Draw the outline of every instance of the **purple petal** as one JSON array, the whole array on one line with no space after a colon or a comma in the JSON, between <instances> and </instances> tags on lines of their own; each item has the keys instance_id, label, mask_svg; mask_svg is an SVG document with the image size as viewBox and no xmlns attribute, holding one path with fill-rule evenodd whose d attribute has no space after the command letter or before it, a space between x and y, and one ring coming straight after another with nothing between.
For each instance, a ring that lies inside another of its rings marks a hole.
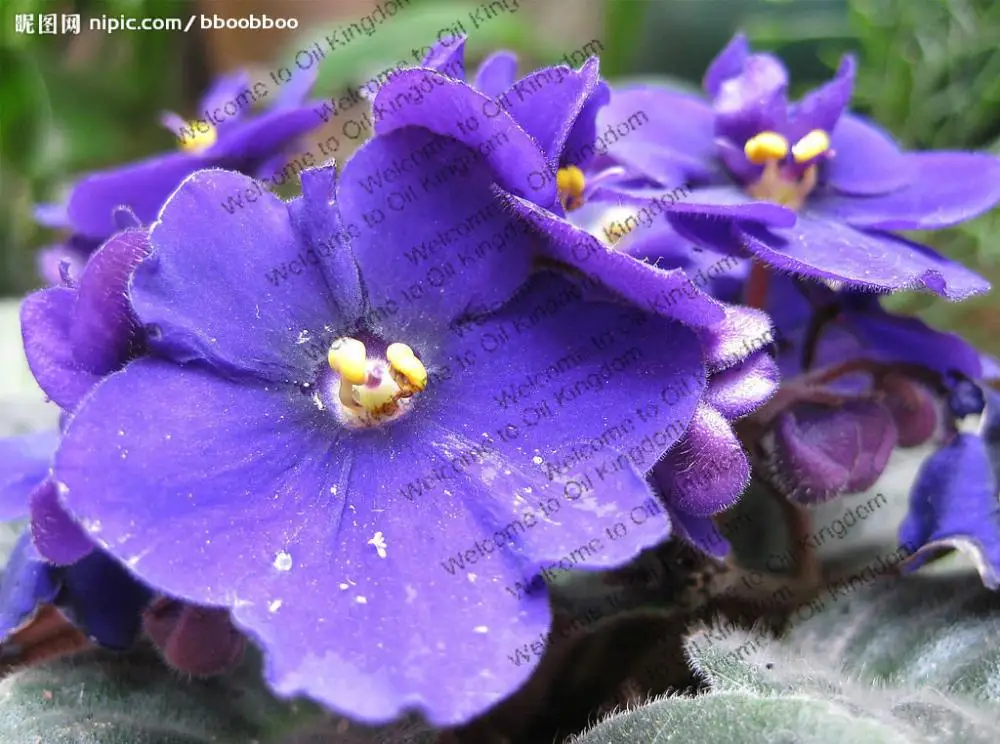
<instances>
[{"instance_id":1,"label":"purple petal","mask_svg":"<svg viewBox=\"0 0 1000 744\"><path fill-rule=\"evenodd\" d=\"M320 66L316 65L307 70L296 69L293 73L291 80L281 85L272 110L289 109L307 105L315 109L317 102L308 102L307 99L318 77ZM335 102L331 99L322 103L330 105L328 116L333 116Z\"/></svg>"},{"instance_id":2,"label":"purple petal","mask_svg":"<svg viewBox=\"0 0 1000 744\"><path fill-rule=\"evenodd\" d=\"M82 179L74 187L67 203L67 213L75 231L91 238L102 239L115 232L114 211L121 206L128 206L145 224L154 221L164 201L187 176L204 166L205 161L198 157L178 152L150 158L126 166L92 174Z\"/></svg>"},{"instance_id":3,"label":"purple petal","mask_svg":"<svg viewBox=\"0 0 1000 744\"><path fill-rule=\"evenodd\" d=\"M215 166L248 172L278 152L290 146L301 136L321 126L324 122L313 104L286 108L274 108L221 134L213 147L203 153L201 167ZM313 155L307 152L302 156L308 166L321 165L313 162ZM326 114L328 119L332 112Z\"/></svg>"},{"instance_id":4,"label":"purple petal","mask_svg":"<svg viewBox=\"0 0 1000 744\"><path fill-rule=\"evenodd\" d=\"M938 429L940 421L937 401L933 391L922 384L899 375L889 375L879 387L885 394L884 404L891 414L898 433L898 447L914 447L926 443Z\"/></svg>"},{"instance_id":5,"label":"purple petal","mask_svg":"<svg viewBox=\"0 0 1000 744\"><path fill-rule=\"evenodd\" d=\"M816 201L814 208L832 219L842 220L856 227L889 230L937 229L951 226L973 218L993 208L1000 200L1000 158L988 154L964 152L926 152L906 154L905 158L912 169L912 175L907 186L887 194L868 196L830 195Z\"/></svg>"},{"instance_id":6,"label":"purple petal","mask_svg":"<svg viewBox=\"0 0 1000 744\"><path fill-rule=\"evenodd\" d=\"M135 579L119 562L103 551L93 550L79 561L65 568L50 568L53 574L60 577L63 587L58 599L58 605L75 625L94 641L104 647L116 650L127 650L134 644L141 629L141 611L152 598L150 589Z\"/></svg>"},{"instance_id":7,"label":"purple petal","mask_svg":"<svg viewBox=\"0 0 1000 744\"><path fill-rule=\"evenodd\" d=\"M698 517L708 517L723 511L737 501L749 483L750 469L748 460L728 421L717 411L706 405L700 404L685 435L671 451L653 468L653 477L668 502L677 510Z\"/></svg>"},{"instance_id":8,"label":"purple petal","mask_svg":"<svg viewBox=\"0 0 1000 744\"><path fill-rule=\"evenodd\" d=\"M474 88L491 98L495 98L510 87L516 79L518 62L515 54L508 51L503 50L492 53L484 59L477 70L474 82Z\"/></svg>"},{"instance_id":9,"label":"purple petal","mask_svg":"<svg viewBox=\"0 0 1000 744\"><path fill-rule=\"evenodd\" d=\"M698 517L676 509L669 509L672 525L676 536L705 553L720 559L726 558L731 553L731 545L716 526L712 518L708 517Z\"/></svg>"},{"instance_id":10,"label":"purple petal","mask_svg":"<svg viewBox=\"0 0 1000 744\"><path fill-rule=\"evenodd\" d=\"M30 502L32 539L38 552L49 562L59 565L70 565L81 559L93 549L94 545L83 530L65 510L59 500L58 487L51 479L46 479L31 495Z\"/></svg>"},{"instance_id":11,"label":"purple petal","mask_svg":"<svg viewBox=\"0 0 1000 744\"><path fill-rule=\"evenodd\" d=\"M820 503L840 494L861 492L872 486L882 474L897 440L897 435L891 414L880 404L867 401L850 401L835 407L806 403L798 404L778 417L771 454L772 466L768 470L771 480L781 493L796 501L806 504Z\"/></svg>"},{"instance_id":12,"label":"purple petal","mask_svg":"<svg viewBox=\"0 0 1000 744\"><path fill-rule=\"evenodd\" d=\"M540 69L517 81L497 99L503 102L504 108L537 143L549 161L559 162L572 129L599 84L598 60L591 59L578 71L561 66Z\"/></svg>"},{"instance_id":13,"label":"purple petal","mask_svg":"<svg viewBox=\"0 0 1000 744\"><path fill-rule=\"evenodd\" d=\"M600 137L602 141L607 142L607 131L601 135L597 133L598 123L598 112L609 103L611 91L610 87L600 79L585 103L570 131L562 150L560 157L561 164L571 164L582 166L588 163L597 152L594 144Z\"/></svg>"},{"instance_id":14,"label":"purple petal","mask_svg":"<svg viewBox=\"0 0 1000 744\"><path fill-rule=\"evenodd\" d=\"M199 103L199 115L205 111L211 112L220 108L224 108L227 103L239 103L243 100L240 95L252 88L250 76L246 70L239 70L227 75L218 77L208 91L204 94ZM241 117L246 112L242 111L245 104L240 107L236 114L228 117L227 121Z\"/></svg>"},{"instance_id":15,"label":"purple petal","mask_svg":"<svg viewBox=\"0 0 1000 744\"><path fill-rule=\"evenodd\" d=\"M434 44L419 66L429 68L447 75L457 80L465 81L466 77L465 64L465 50L466 36L456 39L452 37L448 42L440 41Z\"/></svg>"},{"instance_id":16,"label":"purple petal","mask_svg":"<svg viewBox=\"0 0 1000 744\"><path fill-rule=\"evenodd\" d=\"M25 354L30 370L41 388L50 399L65 410L74 410L79 402L99 380L101 376L88 369L76 359L71 341L71 336L76 303L76 290L63 287L55 287L38 291L26 297L21 306L20 315Z\"/></svg>"},{"instance_id":17,"label":"purple petal","mask_svg":"<svg viewBox=\"0 0 1000 744\"><path fill-rule=\"evenodd\" d=\"M373 103L377 134L386 134L406 126L419 126L437 134L456 139L484 156L492 168L498 181L505 189L544 205L554 204L556 196L555 178L543 176L551 171L543 153L527 133L494 101L467 84L427 70L413 69L400 71L381 88ZM538 182L538 173L544 177Z\"/></svg>"},{"instance_id":18,"label":"purple petal","mask_svg":"<svg viewBox=\"0 0 1000 744\"><path fill-rule=\"evenodd\" d=\"M543 236L539 246L549 257L567 263L646 310L694 326L711 326L725 318L725 311L719 303L695 286L690 277L681 270L661 270L621 252L609 249L592 235L526 200L510 197L509 207Z\"/></svg>"},{"instance_id":19,"label":"purple petal","mask_svg":"<svg viewBox=\"0 0 1000 744\"><path fill-rule=\"evenodd\" d=\"M716 372L732 367L762 349L774 344L774 334L770 319L767 314L754 308L732 305L722 305L726 316L721 322L700 330L706 363L712 372Z\"/></svg>"},{"instance_id":20,"label":"purple petal","mask_svg":"<svg viewBox=\"0 0 1000 744\"><path fill-rule=\"evenodd\" d=\"M719 411L728 421L733 421L749 414L765 403L776 392L780 379L778 368L773 358L766 351L762 350L754 354L744 363L727 369L711 377L703 402Z\"/></svg>"},{"instance_id":21,"label":"purple petal","mask_svg":"<svg viewBox=\"0 0 1000 744\"><path fill-rule=\"evenodd\" d=\"M951 442L934 453L922 465L910 494L910 509L899 529L899 542L913 553L905 565L911 570L917 568L937 552L951 548L959 549L972 559L985 585L994 590L1000 588L1000 506L997 480L991 468L984 440L975 434L960 433Z\"/></svg>"},{"instance_id":22,"label":"purple petal","mask_svg":"<svg viewBox=\"0 0 1000 744\"><path fill-rule=\"evenodd\" d=\"M475 374L455 375L444 384L443 401L463 400L463 406L448 405L433 414L447 427L473 439L507 421L525 436L495 443L511 460L534 472L540 469L550 482L558 475L581 481L591 477L598 493L616 483L623 466L630 465L644 474L685 431L704 390L705 374L700 344L693 332L676 323L613 303L585 301L582 290L563 279L544 274L532 280L527 289L495 315L454 327L455 343L448 355L471 360L492 377L489 397L476 393L483 379Z\"/></svg>"},{"instance_id":23,"label":"purple petal","mask_svg":"<svg viewBox=\"0 0 1000 744\"><path fill-rule=\"evenodd\" d=\"M708 94L710 98L715 98L724 82L729 79L738 76L742 71L751 51L747 37L742 33L737 33L726 46L713 60L708 67L703 80L703 88Z\"/></svg>"},{"instance_id":24,"label":"purple petal","mask_svg":"<svg viewBox=\"0 0 1000 744\"><path fill-rule=\"evenodd\" d=\"M518 664L516 650L545 634L550 618L544 591L520 597L515 584L534 575L518 549L500 550L457 575L446 554L471 563L486 554L479 545L520 518L504 491L459 475L454 497L440 491L412 503L401 495L419 463L449 468L448 440L428 430L423 437L407 436L405 425L387 438L358 437L338 442L321 410L291 406L285 393L230 383L193 368L179 369L145 358L108 378L70 424L55 469L67 486L66 502L98 539L149 583L179 598L233 608L234 621L251 632L267 653L267 678L281 695L302 693L365 721L384 721L415 705L436 724L458 723L491 706L522 684L534 666L532 657ZM224 466L202 446L205 441L230 454ZM487 509L503 512L504 520L493 525L480 521ZM487 687L473 683L485 671L491 676ZM590 519L583 543L594 537ZM440 686L442 674L459 683Z\"/></svg>"},{"instance_id":25,"label":"purple petal","mask_svg":"<svg viewBox=\"0 0 1000 744\"><path fill-rule=\"evenodd\" d=\"M42 203L34 206L33 214L36 221L42 226L54 229L63 229L71 227L65 205L54 203Z\"/></svg>"},{"instance_id":26,"label":"purple petal","mask_svg":"<svg viewBox=\"0 0 1000 744\"><path fill-rule=\"evenodd\" d=\"M862 343L859 356L888 362L913 364L935 370L944 375L959 373L971 379L977 379L982 375L980 357L976 349L956 334L935 330L918 318L894 315L879 308L872 312L844 312L837 324L847 330Z\"/></svg>"},{"instance_id":27,"label":"purple petal","mask_svg":"<svg viewBox=\"0 0 1000 744\"><path fill-rule=\"evenodd\" d=\"M338 184L337 202L342 213L353 216L355 232L352 247L374 307L404 308L382 321L399 338L421 337L459 317L472 306L495 306L509 299L526 280L532 261L532 243L518 219L508 214L492 189L492 172L474 153L460 144L415 128L373 138L351 157ZM434 151L434 165L414 164L414 168L392 170L415 153ZM441 163L463 163L452 171L439 170ZM363 219L363 215L376 215L374 220Z\"/></svg>"},{"instance_id":28,"label":"purple petal","mask_svg":"<svg viewBox=\"0 0 1000 744\"><path fill-rule=\"evenodd\" d=\"M790 227L796 224L796 213L785 207L774 203L756 200L735 187L723 186L724 187L701 188L693 190L686 194L684 199L671 204L669 212L670 216L678 215L753 221L777 227ZM631 203L641 204L642 200L632 198Z\"/></svg>"},{"instance_id":29,"label":"purple petal","mask_svg":"<svg viewBox=\"0 0 1000 744\"><path fill-rule=\"evenodd\" d=\"M312 369L311 346L296 341L326 325L342 326L335 302L324 276L305 260L304 247L291 227L285 203L244 175L210 169L191 176L174 193L151 232L152 255L136 268L131 295L138 318L157 329L149 345L179 361L205 360L220 368L279 380L300 379L303 369ZM233 195L245 194L251 204L230 214L224 205ZM278 280L279 272L286 273L287 287ZM300 270L287 277L289 267L297 264ZM192 281L192 277L211 277L211 281Z\"/></svg>"},{"instance_id":30,"label":"purple petal","mask_svg":"<svg viewBox=\"0 0 1000 744\"><path fill-rule=\"evenodd\" d=\"M57 446L59 435L57 431L53 430L12 437L0 438L0 521L12 521L26 516L30 493L48 476L51 460Z\"/></svg>"},{"instance_id":31,"label":"purple petal","mask_svg":"<svg viewBox=\"0 0 1000 744\"><path fill-rule=\"evenodd\" d=\"M715 148L713 129L714 113L709 105L699 97L660 86L637 86L613 90L610 102L598 113L597 128L603 146L614 159L628 165L663 185L675 185L682 180L707 178L717 170L714 160Z\"/></svg>"},{"instance_id":32,"label":"purple petal","mask_svg":"<svg viewBox=\"0 0 1000 744\"><path fill-rule=\"evenodd\" d=\"M824 167L826 179L830 187L844 194L867 195L884 194L903 187L913 181L914 169L911 162L899 149L890 135L866 120L846 113L839 120L830 135L833 155L826 160Z\"/></svg>"},{"instance_id":33,"label":"purple petal","mask_svg":"<svg viewBox=\"0 0 1000 744\"><path fill-rule=\"evenodd\" d=\"M796 142L811 131L818 129L828 133L832 131L852 98L856 68L855 58L851 55L844 55L833 80L811 91L791 108L789 125L785 133L791 143Z\"/></svg>"},{"instance_id":34,"label":"purple petal","mask_svg":"<svg viewBox=\"0 0 1000 744\"><path fill-rule=\"evenodd\" d=\"M722 83L713 101L713 108L715 112L715 135L740 147L753 136L764 131L784 132L787 127L787 71L779 58L769 54L753 54L744 61L742 72L738 76L730 78Z\"/></svg>"},{"instance_id":35,"label":"purple petal","mask_svg":"<svg viewBox=\"0 0 1000 744\"><path fill-rule=\"evenodd\" d=\"M294 230L307 245L306 255L316 257L318 270L325 274L329 286L338 288L334 298L344 317L360 317L364 312L364 297L359 270L350 246L358 231L355 226L345 223L340 211L336 207L336 193L338 178L336 167L330 166L306 170L301 173L302 197L289 203L288 208ZM269 274L278 279L279 274Z\"/></svg>"},{"instance_id":36,"label":"purple petal","mask_svg":"<svg viewBox=\"0 0 1000 744\"><path fill-rule=\"evenodd\" d=\"M734 244L746 248L763 262L779 271L842 282L849 287L869 291L881 291L923 288L954 300L987 291L990 285L975 273L924 246L888 234L862 231L830 219L824 214L800 213L795 228L769 230L744 223L737 231L738 239Z\"/></svg>"},{"instance_id":37,"label":"purple petal","mask_svg":"<svg viewBox=\"0 0 1000 744\"><path fill-rule=\"evenodd\" d=\"M48 567L40 558L31 543L29 532L25 530L15 544L0 578L0 644L30 621L38 605L53 601L59 589L58 584L50 578Z\"/></svg>"},{"instance_id":38,"label":"purple petal","mask_svg":"<svg viewBox=\"0 0 1000 744\"><path fill-rule=\"evenodd\" d=\"M106 374L120 367L127 359L136 334L137 324L128 301L128 284L135 267L149 252L149 237L147 231L133 229L117 234L93 254L81 275L69 338L75 358L82 367L98 375Z\"/></svg>"}]
</instances>

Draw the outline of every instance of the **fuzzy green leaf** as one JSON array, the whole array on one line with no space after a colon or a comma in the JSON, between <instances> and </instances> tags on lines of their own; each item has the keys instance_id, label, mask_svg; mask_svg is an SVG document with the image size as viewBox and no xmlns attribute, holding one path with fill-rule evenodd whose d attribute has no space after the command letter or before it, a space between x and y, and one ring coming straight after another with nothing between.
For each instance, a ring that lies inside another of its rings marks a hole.
<instances>
[{"instance_id":1,"label":"fuzzy green leaf","mask_svg":"<svg viewBox=\"0 0 1000 744\"><path fill-rule=\"evenodd\" d=\"M837 744L842 741L905 742L912 744L989 744L1000 729L1000 650L994 640L1000 635L1000 595L984 590L975 574L952 573L879 582L839 583L809 604L809 611L793 614L791 630L779 641L725 623L701 630L688 639L687 650L693 665L710 690L696 697L661 698L635 710L614 715L574 741L578 744L650 743L676 740L691 744L755 743Z\"/></svg>"},{"instance_id":2,"label":"fuzzy green leaf","mask_svg":"<svg viewBox=\"0 0 1000 744\"><path fill-rule=\"evenodd\" d=\"M301 719L317 715L312 705L281 702L271 696L264 688L254 656L231 674L206 680L186 680L166 668L152 652L146 651L121 656L105 652L90 652L22 670L0 680L0 744L24 744L29 741L50 744L236 744L275 742Z\"/></svg>"}]
</instances>

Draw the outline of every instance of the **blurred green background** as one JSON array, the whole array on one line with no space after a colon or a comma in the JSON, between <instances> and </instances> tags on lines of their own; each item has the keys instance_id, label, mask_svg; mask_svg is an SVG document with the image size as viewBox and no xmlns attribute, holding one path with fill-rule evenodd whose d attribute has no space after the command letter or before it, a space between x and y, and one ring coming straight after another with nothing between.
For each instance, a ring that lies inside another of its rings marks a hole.
<instances>
[{"instance_id":1,"label":"blurred green background","mask_svg":"<svg viewBox=\"0 0 1000 744\"><path fill-rule=\"evenodd\" d=\"M473 59L501 46L516 50L529 65L553 62L596 39L602 45L602 70L611 80L627 77L670 77L696 86L708 62L738 29L746 31L757 48L774 50L786 61L793 75L793 95L829 77L841 53L850 50L859 54L860 68L854 108L875 118L910 148L987 149L1000 153L1000 3L992 0L514 0L491 3L424 0L394 0L406 4L396 16L324 61L316 93L331 97L410 56L414 46L431 44L440 30L463 20ZM205 85L218 73L249 65L257 80L278 62L286 61L311 38L374 10L375 0L79 0L4 0L0 36L0 296L17 295L38 285L34 263L34 250L60 237L32 222L32 204L61 199L72 179L80 173L171 149L174 137L157 123L160 110L192 114ZM1000 303L997 293L956 305L924 295L905 294L890 299L896 309L916 313L939 327L962 332L987 350L1000 354ZM300 21L296 32L194 30L183 32L122 31L112 34L87 29L89 17L183 17L199 12L233 17L264 13ZM1000 286L1000 209L960 228L917 236L944 253L975 268ZM17 33L18 14L80 13L81 34ZM485 4L487 21L474 28L468 14Z\"/></svg>"}]
</instances>

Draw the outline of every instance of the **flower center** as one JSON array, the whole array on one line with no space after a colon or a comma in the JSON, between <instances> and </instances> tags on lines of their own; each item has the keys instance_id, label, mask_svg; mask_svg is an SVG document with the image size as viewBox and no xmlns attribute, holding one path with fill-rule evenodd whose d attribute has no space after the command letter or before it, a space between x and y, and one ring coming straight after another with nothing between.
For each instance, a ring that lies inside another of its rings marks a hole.
<instances>
[{"instance_id":1,"label":"flower center","mask_svg":"<svg viewBox=\"0 0 1000 744\"><path fill-rule=\"evenodd\" d=\"M387 347L384 360L369 356L363 341L348 337L340 337L332 343L328 352L328 365L338 376L337 400L340 405L340 412L345 423L355 427L371 427L399 418L411 404L410 398L427 387L428 377L425 367L407 344L393 343Z\"/></svg>"},{"instance_id":2,"label":"flower center","mask_svg":"<svg viewBox=\"0 0 1000 744\"><path fill-rule=\"evenodd\" d=\"M557 173L557 190L561 204L566 212L570 212L583 206L584 201L583 196L586 185L586 179L583 172L579 167L570 165L559 169Z\"/></svg>"},{"instance_id":3,"label":"flower center","mask_svg":"<svg viewBox=\"0 0 1000 744\"><path fill-rule=\"evenodd\" d=\"M201 153L216 143L217 139L217 132L215 127L210 125L206 131L201 131L200 127L205 125L201 122L189 122L186 128L192 132L192 134L182 139L179 146L181 150L193 154Z\"/></svg>"},{"instance_id":4,"label":"flower center","mask_svg":"<svg viewBox=\"0 0 1000 744\"><path fill-rule=\"evenodd\" d=\"M765 131L749 139L744 146L744 152L748 160L755 165L763 165L763 170L758 180L747 186L748 193L755 198L776 203L794 210L800 209L817 184L818 176L818 158L832 156L829 136L825 131L817 129L809 132L790 148L786 137L771 131ZM790 152L791 162L787 159Z\"/></svg>"}]
</instances>

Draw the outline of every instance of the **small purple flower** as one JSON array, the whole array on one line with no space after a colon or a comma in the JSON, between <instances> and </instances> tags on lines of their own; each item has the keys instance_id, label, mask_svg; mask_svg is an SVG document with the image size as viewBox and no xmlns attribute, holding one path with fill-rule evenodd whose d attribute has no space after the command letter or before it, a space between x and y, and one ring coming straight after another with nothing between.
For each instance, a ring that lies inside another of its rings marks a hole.
<instances>
[{"instance_id":1,"label":"small purple flower","mask_svg":"<svg viewBox=\"0 0 1000 744\"><path fill-rule=\"evenodd\" d=\"M525 682L533 665L512 662L515 650L545 634L550 622L545 592L521 592L546 566L605 568L619 565L670 535L671 522L644 476L671 447L689 441L688 454L737 446L726 416L745 415L774 391L773 366L758 362L736 373L748 353L736 354L746 318L707 298L701 310L719 326L691 328L613 297L598 283L530 271L538 236L508 212L492 186L498 180L514 192L524 186L523 167L545 163L531 140L520 140L522 161L471 162L436 179L436 168L465 155L464 145L411 128L371 140L353 156L338 180L330 168L302 173L303 196L287 204L265 192L252 208L231 215L218 207L226 195L253 186L247 177L217 170L193 174L172 194L151 231L152 254L136 268L129 295L148 334L148 354L104 379L83 402L68 427L53 468L67 506L94 539L157 589L176 597L229 609L267 652L266 677L279 694L304 693L360 719L380 722L417 707L435 724L461 723L491 706ZM732 452L733 475L716 476L712 494L690 494L683 505L701 517L745 482L746 459ZM403 213L391 205L394 193L413 193L421 203ZM603 532L640 510L617 540ZM269 265L304 265L279 282ZM642 277L652 294L659 275Z\"/></svg>"},{"instance_id":2,"label":"small purple flower","mask_svg":"<svg viewBox=\"0 0 1000 744\"><path fill-rule=\"evenodd\" d=\"M71 566L56 566L43 559L33 544L29 530L25 529L15 545L0 578L0 644L31 620L39 606L46 603L55 604L77 627L98 644L109 648L126 649L133 643L140 629L140 612L151 596L148 589L134 580L120 564L102 551L94 550ZM17 520L27 516L29 501L55 501L55 485L47 478L56 441L55 432L44 433L0 440L0 461L6 480L0 489L0 520Z\"/></svg>"},{"instance_id":3,"label":"small purple flower","mask_svg":"<svg viewBox=\"0 0 1000 744\"><path fill-rule=\"evenodd\" d=\"M983 391L987 401L977 432L958 433L924 462L910 494L910 510L899 530L899 542L912 553L905 567L911 571L952 549L958 549L972 559L985 585L994 590L1000 589L1000 393L984 386Z\"/></svg>"},{"instance_id":4,"label":"small purple flower","mask_svg":"<svg viewBox=\"0 0 1000 744\"><path fill-rule=\"evenodd\" d=\"M267 111L257 116L247 116L251 103L260 98L247 73L241 72L218 79L199 104L199 117L187 123L175 113L164 113L163 124L177 136L179 151L155 156L127 165L93 173L84 177L73 186L65 205L41 205L36 211L37 220L46 227L68 230L70 235L65 244L45 248L40 257L40 269L51 284L58 283L58 265L64 258L77 264L121 227L113 219L114 210L126 205L143 224L151 223L168 196L190 174L203 168L219 167L242 171L259 177L271 175L281 169L298 139L322 122L305 98L315 75L300 73L278 91L276 103Z\"/></svg>"},{"instance_id":5,"label":"small purple flower","mask_svg":"<svg viewBox=\"0 0 1000 744\"><path fill-rule=\"evenodd\" d=\"M787 99L787 72L778 59L768 54L751 54L746 38L738 35L711 64L703 81L708 100L662 87L643 85L613 91L610 104L601 110L597 122L616 121L640 109L656 124L640 128L610 146L610 157L655 190L685 183L694 188L669 209L669 220L682 235L705 247L738 256L749 255L780 272L840 282L851 289L885 291L922 287L956 300L989 288L982 278L926 247L886 231L944 228L965 221L993 207L1000 199L1000 157L966 152L902 152L885 132L847 112L854 76L854 59L845 56L833 80L791 105ZM637 204L635 190L619 189L623 200Z\"/></svg>"}]
</instances>

